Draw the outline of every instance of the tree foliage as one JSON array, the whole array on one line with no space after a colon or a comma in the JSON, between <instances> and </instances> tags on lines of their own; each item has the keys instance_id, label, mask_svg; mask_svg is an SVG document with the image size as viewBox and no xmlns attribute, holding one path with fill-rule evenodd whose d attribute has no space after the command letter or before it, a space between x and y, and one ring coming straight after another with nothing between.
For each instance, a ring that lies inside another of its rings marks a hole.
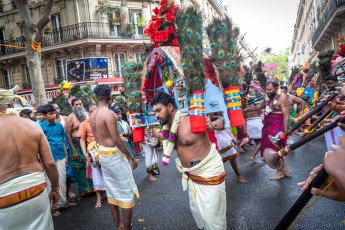
<instances>
[{"instance_id":1,"label":"tree foliage","mask_svg":"<svg viewBox=\"0 0 345 230\"><path fill-rule=\"evenodd\" d=\"M266 71L266 75L279 75L281 80L287 81L288 77L288 57L290 52L290 48L285 48L287 49L283 52L277 53L263 52L258 55L257 54L257 59L262 61L264 65L265 66L273 64L278 64L278 67L274 70L270 71Z\"/></svg>"}]
</instances>

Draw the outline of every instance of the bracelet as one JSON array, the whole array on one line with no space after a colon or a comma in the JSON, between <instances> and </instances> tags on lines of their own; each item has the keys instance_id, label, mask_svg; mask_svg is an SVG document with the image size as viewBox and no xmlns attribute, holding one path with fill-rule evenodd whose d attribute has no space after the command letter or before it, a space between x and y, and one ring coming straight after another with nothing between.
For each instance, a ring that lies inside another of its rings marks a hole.
<instances>
[{"instance_id":1,"label":"bracelet","mask_svg":"<svg viewBox=\"0 0 345 230\"><path fill-rule=\"evenodd\" d=\"M54 191L59 192L59 186L58 186L54 188L52 187L51 186L51 191L52 191L56 190Z\"/></svg>"}]
</instances>

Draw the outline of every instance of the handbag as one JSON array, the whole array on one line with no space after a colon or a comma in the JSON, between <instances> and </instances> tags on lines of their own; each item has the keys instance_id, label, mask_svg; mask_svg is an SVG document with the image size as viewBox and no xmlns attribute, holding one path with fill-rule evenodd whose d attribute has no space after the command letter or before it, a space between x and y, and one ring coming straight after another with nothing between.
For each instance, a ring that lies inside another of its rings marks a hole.
<instances>
[{"instance_id":1,"label":"handbag","mask_svg":"<svg viewBox=\"0 0 345 230\"><path fill-rule=\"evenodd\" d=\"M90 157L91 165L94 167L99 167L101 166L99 160L99 144L94 141L94 142L89 143L87 149L88 149L88 153Z\"/></svg>"}]
</instances>

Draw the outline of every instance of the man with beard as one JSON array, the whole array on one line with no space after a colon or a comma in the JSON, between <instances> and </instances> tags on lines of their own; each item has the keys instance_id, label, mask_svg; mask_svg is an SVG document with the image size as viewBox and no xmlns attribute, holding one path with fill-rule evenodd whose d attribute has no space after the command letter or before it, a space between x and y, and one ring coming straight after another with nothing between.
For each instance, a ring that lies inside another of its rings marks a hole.
<instances>
[{"instance_id":1,"label":"man with beard","mask_svg":"<svg viewBox=\"0 0 345 230\"><path fill-rule=\"evenodd\" d=\"M288 98L286 94L278 91L278 83L275 81L268 81L266 84L266 94L265 99L259 104L255 106L246 109L243 111L247 112L264 109L265 107L264 125L262 129L262 133L261 146L260 151L263 153L266 148L271 148L279 152L279 148L272 144L269 138L269 135L275 136L279 131L284 132L288 131L289 119L289 103ZM282 169L278 169L276 173L271 179L276 180L283 178L285 174L286 175L292 172L287 166L285 162L284 163ZM286 138L284 141L284 148L286 144Z\"/></svg>"},{"instance_id":2,"label":"man with beard","mask_svg":"<svg viewBox=\"0 0 345 230\"><path fill-rule=\"evenodd\" d=\"M165 158L170 158L171 151L176 148L179 157L176 161L177 168L183 174L182 178L183 190L188 190L191 211L199 229L226 229L226 203L225 180L226 173L224 167L222 159L217 150L215 144L211 144L207 132L198 133L196 134L191 132L191 126L189 116L184 116L176 109L175 100L168 94L160 92L155 95L151 102L152 109L161 125L163 125L163 131L162 136L164 136L163 142L164 154Z\"/></svg>"},{"instance_id":3,"label":"man with beard","mask_svg":"<svg viewBox=\"0 0 345 230\"><path fill-rule=\"evenodd\" d=\"M97 100L98 108L91 113L90 118L90 124L95 140L99 145L99 161L101 165L103 176L106 186L106 192L110 209L117 228L118 229L131 229L132 210L135 203L135 197L139 197L138 190L133 177L131 166L131 164L134 170L137 166L137 162L126 148L119 134L117 127L117 119L115 114L109 109L111 100L111 88L107 85L98 85L94 90ZM122 208L123 221L120 221L120 213L119 208Z\"/></svg>"},{"instance_id":4,"label":"man with beard","mask_svg":"<svg viewBox=\"0 0 345 230\"><path fill-rule=\"evenodd\" d=\"M25 229L54 229L50 208L46 178L46 173L51 183L51 191L49 196L53 203L53 208L59 203L59 189L58 172L47 140L40 126L36 123L20 117L4 115L8 105L12 103L14 99L18 99L24 102L23 99L13 93L20 87L16 86L13 90L0 90L0 126L2 129L0 133L0 227L2 229L14 229L18 230Z\"/></svg>"},{"instance_id":5,"label":"man with beard","mask_svg":"<svg viewBox=\"0 0 345 230\"><path fill-rule=\"evenodd\" d=\"M79 193L81 197L85 196L86 194L94 192L93 184L91 179L86 179L86 160L80 146L80 139L78 136L78 132L81 121L82 123L86 119L86 115L83 110L83 106L81 100L77 98L74 98L71 103L73 108L73 112L67 118L65 126L65 131L68 143L70 147L69 152L69 156L70 160L79 188Z\"/></svg>"}]
</instances>

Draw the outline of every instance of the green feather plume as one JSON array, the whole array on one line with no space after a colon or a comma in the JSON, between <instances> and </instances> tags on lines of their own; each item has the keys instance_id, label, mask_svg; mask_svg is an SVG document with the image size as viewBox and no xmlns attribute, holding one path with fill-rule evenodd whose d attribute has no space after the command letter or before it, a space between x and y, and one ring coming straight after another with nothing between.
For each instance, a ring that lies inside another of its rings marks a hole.
<instances>
[{"instance_id":1,"label":"green feather plume","mask_svg":"<svg viewBox=\"0 0 345 230\"><path fill-rule=\"evenodd\" d=\"M237 28L233 29L232 23L228 17L222 19L214 18L212 22L206 29L209 38L212 55L211 54L212 61L216 66L220 76L221 83L224 88L235 85L239 85L240 60L241 60L237 47L237 41L239 33L239 29Z\"/></svg>"},{"instance_id":2,"label":"green feather plume","mask_svg":"<svg viewBox=\"0 0 345 230\"><path fill-rule=\"evenodd\" d=\"M126 62L122 64L121 70L122 76L124 79L125 90L123 91L121 96L116 96L116 101L118 102L120 107L124 110L132 112L141 112L142 110L142 104L141 91L140 93L141 87L141 78L142 74L143 66L141 63L133 62Z\"/></svg>"},{"instance_id":3,"label":"green feather plume","mask_svg":"<svg viewBox=\"0 0 345 230\"><path fill-rule=\"evenodd\" d=\"M176 17L177 19L178 35L178 39L180 47L181 57L182 63L182 67L185 77L185 81L188 89L187 92L189 96L195 91L204 91L205 80L203 58L202 26L202 18L201 13L191 6L187 8L179 11Z\"/></svg>"},{"instance_id":4,"label":"green feather plume","mask_svg":"<svg viewBox=\"0 0 345 230\"><path fill-rule=\"evenodd\" d=\"M61 94L57 96L53 99L53 102L59 106L61 114L67 116L71 113L73 112L73 111L72 107L70 103L68 103L68 98L63 94Z\"/></svg>"},{"instance_id":5,"label":"green feather plume","mask_svg":"<svg viewBox=\"0 0 345 230\"><path fill-rule=\"evenodd\" d=\"M70 97L73 96L80 99L81 100L83 105L85 108L90 104L95 104L96 102L96 100L95 95L91 89L91 86L89 85L82 87L79 85L75 85L77 86L72 87L70 91L69 90L69 95Z\"/></svg>"}]
</instances>

